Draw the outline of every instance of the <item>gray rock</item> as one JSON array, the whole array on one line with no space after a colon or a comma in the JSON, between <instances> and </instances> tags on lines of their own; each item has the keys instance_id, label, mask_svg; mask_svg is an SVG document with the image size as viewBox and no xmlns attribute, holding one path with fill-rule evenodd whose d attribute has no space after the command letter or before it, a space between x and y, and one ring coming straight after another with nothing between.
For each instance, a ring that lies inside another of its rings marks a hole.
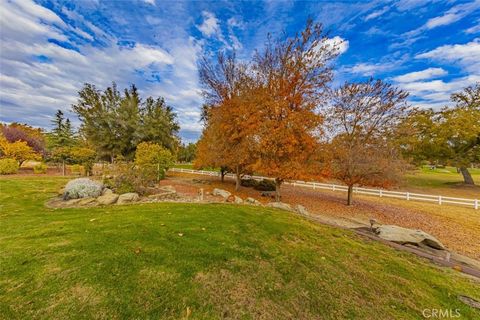
<instances>
[{"instance_id":1,"label":"gray rock","mask_svg":"<svg viewBox=\"0 0 480 320\"><path fill-rule=\"evenodd\" d=\"M97 202L102 205L110 205L116 203L119 197L119 195L115 194L109 189L106 190L110 190L110 193L105 194L97 198Z\"/></svg>"},{"instance_id":2,"label":"gray rock","mask_svg":"<svg viewBox=\"0 0 480 320\"><path fill-rule=\"evenodd\" d=\"M286 203L280 202L271 202L266 205L268 207L270 207L280 209L282 210L293 211L290 205Z\"/></svg>"},{"instance_id":3,"label":"gray rock","mask_svg":"<svg viewBox=\"0 0 480 320\"><path fill-rule=\"evenodd\" d=\"M300 215L309 216L309 212L308 211L305 207L301 205L297 205L295 208L296 212L300 214Z\"/></svg>"},{"instance_id":4,"label":"gray rock","mask_svg":"<svg viewBox=\"0 0 480 320\"><path fill-rule=\"evenodd\" d=\"M244 202L251 205L258 205L256 206L262 205L261 202L260 202L257 200L253 198L249 197L247 198L246 198Z\"/></svg>"},{"instance_id":5,"label":"gray rock","mask_svg":"<svg viewBox=\"0 0 480 320\"><path fill-rule=\"evenodd\" d=\"M374 229L377 235L381 238L385 240L390 241L401 244L405 244L424 245L431 247L435 249L444 250L445 246L437 239L431 235L421 230L415 230L401 227L393 225L383 225Z\"/></svg>"},{"instance_id":6,"label":"gray rock","mask_svg":"<svg viewBox=\"0 0 480 320\"><path fill-rule=\"evenodd\" d=\"M221 189L215 188L212 193L215 196L221 196L226 199L227 198L231 195L231 193L225 190Z\"/></svg>"},{"instance_id":7,"label":"gray rock","mask_svg":"<svg viewBox=\"0 0 480 320\"><path fill-rule=\"evenodd\" d=\"M118 197L117 204L124 204L138 201L139 199L139 195L136 193L125 193L123 194L122 194Z\"/></svg>"},{"instance_id":8,"label":"gray rock","mask_svg":"<svg viewBox=\"0 0 480 320\"><path fill-rule=\"evenodd\" d=\"M109 195L113 194L113 191L112 190L108 188L104 188L102 192L102 196Z\"/></svg>"},{"instance_id":9,"label":"gray rock","mask_svg":"<svg viewBox=\"0 0 480 320\"><path fill-rule=\"evenodd\" d=\"M78 204L82 199L69 199L71 200L62 201L64 205L68 207L69 206L74 206Z\"/></svg>"},{"instance_id":10,"label":"gray rock","mask_svg":"<svg viewBox=\"0 0 480 320\"><path fill-rule=\"evenodd\" d=\"M243 202L242 198L238 197L239 196L234 196L234 203L238 204L242 204Z\"/></svg>"},{"instance_id":11,"label":"gray rock","mask_svg":"<svg viewBox=\"0 0 480 320\"><path fill-rule=\"evenodd\" d=\"M80 201L75 205L82 206L87 206L92 205L96 203L96 198L90 197L89 198L85 198L79 199Z\"/></svg>"}]
</instances>

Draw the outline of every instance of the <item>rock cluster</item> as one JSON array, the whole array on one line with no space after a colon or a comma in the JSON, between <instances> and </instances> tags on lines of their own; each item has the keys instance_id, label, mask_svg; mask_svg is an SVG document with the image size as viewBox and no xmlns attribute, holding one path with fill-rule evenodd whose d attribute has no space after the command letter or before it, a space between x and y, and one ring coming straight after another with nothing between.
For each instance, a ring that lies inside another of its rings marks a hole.
<instances>
[{"instance_id":1,"label":"rock cluster","mask_svg":"<svg viewBox=\"0 0 480 320\"><path fill-rule=\"evenodd\" d=\"M382 225L375 228L374 230L378 237L390 241L404 245L409 244L420 246L425 246L433 248L439 250L444 250L445 246L437 239L431 235L421 230L409 229L393 225Z\"/></svg>"}]
</instances>

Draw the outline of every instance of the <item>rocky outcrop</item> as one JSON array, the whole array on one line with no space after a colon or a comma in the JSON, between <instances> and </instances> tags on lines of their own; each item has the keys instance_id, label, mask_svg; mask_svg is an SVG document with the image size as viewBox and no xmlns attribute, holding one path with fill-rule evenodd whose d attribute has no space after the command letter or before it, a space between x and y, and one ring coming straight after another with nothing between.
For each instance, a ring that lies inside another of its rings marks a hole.
<instances>
[{"instance_id":1,"label":"rocky outcrop","mask_svg":"<svg viewBox=\"0 0 480 320\"><path fill-rule=\"evenodd\" d=\"M275 208L288 211L293 211L293 210L289 204L281 202L270 202L265 206Z\"/></svg>"},{"instance_id":2,"label":"rocky outcrop","mask_svg":"<svg viewBox=\"0 0 480 320\"><path fill-rule=\"evenodd\" d=\"M125 193L123 194L122 194L118 197L117 204L125 204L135 202L139 200L139 195L136 193Z\"/></svg>"},{"instance_id":3,"label":"rocky outcrop","mask_svg":"<svg viewBox=\"0 0 480 320\"><path fill-rule=\"evenodd\" d=\"M114 193L109 189L105 189L110 191L101 196L97 198L97 202L101 205L110 205L116 203L119 197L120 196Z\"/></svg>"},{"instance_id":4,"label":"rocky outcrop","mask_svg":"<svg viewBox=\"0 0 480 320\"><path fill-rule=\"evenodd\" d=\"M107 195L113 194L114 193L111 189L107 188L104 188L102 192L102 196Z\"/></svg>"},{"instance_id":5,"label":"rocky outcrop","mask_svg":"<svg viewBox=\"0 0 480 320\"><path fill-rule=\"evenodd\" d=\"M249 197L245 199L244 202L246 204L259 206L262 205L261 202L253 198Z\"/></svg>"},{"instance_id":6,"label":"rocky outcrop","mask_svg":"<svg viewBox=\"0 0 480 320\"><path fill-rule=\"evenodd\" d=\"M301 205L297 205L295 208L295 211L299 214L305 216L309 216L309 212L308 211L305 207Z\"/></svg>"},{"instance_id":7,"label":"rocky outcrop","mask_svg":"<svg viewBox=\"0 0 480 320\"><path fill-rule=\"evenodd\" d=\"M231 193L225 190L221 189L215 188L212 193L212 195L216 196L220 196L224 198L225 199L227 199L231 194Z\"/></svg>"},{"instance_id":8,"label":"rocky outcrop","mask_svg":"<svg viewBox=\"0 0 480 320\"><path fill-rule=\"evenodd\" d=\"M243 199L237 196L234 196L234 203L237 204L242 204L244 202Z\"/></svg>"},{"instance_id":9,"label":"rocky outcrop","mask_svg":"<svg viewBox=\"0 0 480 320\"><path fill-rule=\"evenodd\" d=\"M381 238L385 240L390 241L404 245L405 244L409 244L422 246L427 246L436 249L440 250L444 250L445 246L437 239L431 235L421 230L415 230L401 227L393 225L382 225L374 229L375 233Z\"/></svg>"},{"instance_id":10,"label":"rocky outcrop","mask_svg":"<svg viewBox=\"0 0 480 320\"><path fill-rule=\"evenodd\" d=\"M86 198L82 198L78 200L80 200L77 204L77 206L89 206L96 205L96 198L90 197Z\"/></svg>"}]
</instances>

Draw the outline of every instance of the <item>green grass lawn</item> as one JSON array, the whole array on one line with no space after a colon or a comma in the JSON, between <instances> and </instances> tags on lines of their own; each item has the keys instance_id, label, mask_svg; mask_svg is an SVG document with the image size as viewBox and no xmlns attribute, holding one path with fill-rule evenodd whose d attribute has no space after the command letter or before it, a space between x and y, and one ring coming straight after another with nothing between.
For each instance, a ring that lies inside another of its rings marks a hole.
<instances>
[{"instance_id":1,"label":"green grass lawn","mask_svg":"<svg viewBox=\"0 0 480 320\"><path fill-rule=\"evenodd\" d=\"M437 268L425 261L374 242L361 239L350 232L315 224L293 214L272 209L227 205L151 204L82 209L47 209L42 205L66 182L63 178L0 178L0 318L5 319L131 319L214 319L219 318L242 319L374 319L419 319L423 309L459 309L463 319L479 319L480 312L459 302L456 297L461 293L480 300L480 284L452 270Z\"/></svg>"},{"instance_id":2,"label":"green grass lawn","mask_svg":"<svg viewBox=\"0 0 480 320\"><path fill-rule=\"evenodd\" d=\"M452 167L439 168L432 170L427 166L425 166L415 171L406 175L406 187L429 189L431 188L436 189L442 189L455 188L463 183L463 176L459 173L457 173L456 168ZM473 168L469 170L473 178L477 185L480 185L480 169ZM466 195L470 197L470 194Z\"/></svg>"}]
</instances>

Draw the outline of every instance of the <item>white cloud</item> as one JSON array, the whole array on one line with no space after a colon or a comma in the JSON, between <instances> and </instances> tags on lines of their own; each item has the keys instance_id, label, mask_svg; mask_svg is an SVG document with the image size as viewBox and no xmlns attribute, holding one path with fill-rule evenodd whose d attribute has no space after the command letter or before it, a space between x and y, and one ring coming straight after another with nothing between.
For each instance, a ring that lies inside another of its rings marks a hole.
<instances>
[{"instance_id":1,"label":"white cloud","mask_svg":"<svg viewBox=\"0 0 480 320\"><path fill-rule=\"evenodd\" d=\"M398 84L402 89L407 90L410 94L410 99L414 105L424 108L440 108L451 104L450 97L452 93L461 91L464 88L476 82L480 81L480 75L468 75L470 76L460 77L447 82L442 80L422 81L416 81L401 83Z\"/></svg>"},{"instance_id":2,"label":"white cloud","mask_svg":"<svg viewBox=\"0 0 480 320\"><path fill-rule=\"evenodd\" d=\"M385 6L384 8L377 10L367 15L364 19L364 21L368 21L372 19L374 19L380 16L381 16L389 10L389 7Z\"/></svg>"},{"instance_id":3,"label":"white cloud","mask_svg":"<svg viewBox=\"0 0 480 320\"><path fill-rule=\"evenodd\" d=\"M336 46L336 47L338 50L338 54L340 55L347 51L349 47L349 41L338 36L336 36L327 40L327 44L332 46Z\"/></svg>"},{"instance_id":4,"label":"white cloud","mask_svg":"<svg viewBox=\"0 0 480 320\"><path fill-rule=\"evenodd\" d=\"M429 19L425 25L426 29L432 29L441 26L448 25L460 20L469 14L474 10L478 9L480 6L480 1L474 0L473 2L457 5L453 7L446 12L441 16L436 17Z\"/></svg>"},{"instance_id":5,"label":"white cloud","mask_svg":"<svg viewBox=\"0 0 480 320\"><path fill-rule=\"evenodd\" d=\"M477 19L475 25L469 28L464 31L465 33L470 34L480 33L480 19Z\"/></svg>"},{"instance_id":6,"label":"white cloud","mask_svg":"<svg viewBox=\"0 0 480 320\"><path fill-rule=\"evenodd\" d=\"M461 4L456 5L452 7L440 16L435 17L431 18L424 24L416 29L407 32L402 35L403 40L391 46L392 48L404 46L408 46L417 41L424 36L420 35L429 30L442 26L448 25L461 20L479 8L480 8L480 0L475 0L472 2Z\"/></svg>"},{"instance_id":7,"label":"white cloud","mask_svg":"<svg viewBox=\"0 0 480 320\"><path fill-rule=\"evenodd\" d=\"M68 111L77 98L77 93L86 81L95 85L101 90L115 81L121 89L135 82L142 96L164 96L167 103L173 106L178 115L182 130L188 131L192 140L199 134L200 128L194 124L199 122L198 109L202 101L198 79L196 62L201 49L197 42L191 38L172 38L162 41L162 46L137 43L128 47L118 45L118 39L74 13L69 11L69 19L81 20L86 29L77 29L77 34L84 32L95 37L101 37L105 45L100 47L89 43L90 39L85 35L87 42L75 43L66 36L64 32L73 32L73 27L62 20L53 12L33 3L21 2L21 6L16 3L0 2L0 35L2 43L0 66L0 97L2 102L1 121L21 121L37 126L48 127L56 109L61 109L72 117ZM51 42L52 38L74 46L76 50L66 48Z\"/></svg>"},{"instance_id":8,"label":"white cloud","mask_svg":"<svg viewBox=\"0 0 480 320\"><path fill-rule=\"evenodd\" d=\"M463 17L463 15L458 13L447 13L442 16L436 17L428 20L426 24L425 25L427 29L432 29L441 26L450 24L455 22L459 20Z\"/></svg>"},{"instance_id":9,"label":"white cloud","mask_svg":"<svg viewBox=\"0 0 480 320\"><path fill-rule=\"evenodd\" d=\"M146 3L152 5L156 5L155 0L142 0Z\"/></svg>"},{"instance_id":10,"label":"white cloud","mask_svg":"<svg viewBox=\"0 0 480 320\"><path fill-rule=\"evenodd\" d=\"M202 14L204 19L202 24L196 27L207 37L211 37L213 35L220 35L221 33L220 27L219 25L219 21L213 13L207 11L203 11Z\"/></svg>"},{"instance_id":11,"label":"white cloud","mask_svg":"<svg viewBox=\"0 0 480 320\"><path fill-rule=\"evenodd\" d=\"M447 73L448 72L441 68L430 68L423 70L409 73L399 76L393 78L394 81L399 82L411 82L421 80L432 79L430 78L436 77L443 76L447 74Z\"/></svg>"},{"instance_id":12,"label":"white cloud","mask_svg":"<svg viewBox=\"0 0 480 320\"><path fill-rule=\"evenodd\" d=\"M476 39L466 44L444 45L435 49L424 53L418 54L414 57L417 59L430 59L436 61L445 62L453 64L457 64L462 67L466 71L471 72L474 74L480 74L480 39Z\"/></svg>"},{"instance_id":13,"label":"white cloud","mask_svg":"<svg viewBox=\"0 0 480 320\"><path fill-rule=\"evenodd\" d=\"M384 72L391 70L395 68L395 64L391 63L359 63L355 65L350 67L345 67L342 69L348 73L355 74L360 74L364 76L375 76Z\"/></svg>"}]
</instances>

